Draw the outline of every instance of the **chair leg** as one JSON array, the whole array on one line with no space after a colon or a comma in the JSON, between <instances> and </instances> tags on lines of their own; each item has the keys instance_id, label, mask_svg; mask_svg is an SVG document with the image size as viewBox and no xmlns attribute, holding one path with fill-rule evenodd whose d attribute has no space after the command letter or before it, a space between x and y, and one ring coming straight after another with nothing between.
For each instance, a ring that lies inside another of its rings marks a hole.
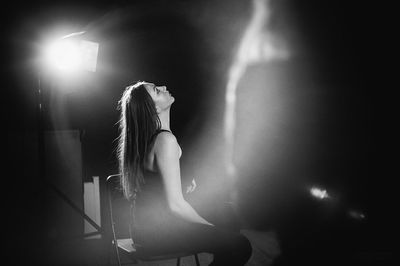
<instances>
[{"instance_id":1,"label":"chair leg","mask_svg":"<svg viewBox=\"0 0 400 266\"><path fill-rule=\"evenodd\" d=\"M197 253L193 256L195 256L196 266L200 266L198 255Z\"/></svg>"},{"instance_id":2,"label":"chair leg","mask_svg":"<svg viewBox=\"0 0 400 266\"><path fill-rule=\"evenodd\" d=\"M181 266L180 265L181 258L179 256L177 259L177 266Z\"/></svg>"}]
</instances>

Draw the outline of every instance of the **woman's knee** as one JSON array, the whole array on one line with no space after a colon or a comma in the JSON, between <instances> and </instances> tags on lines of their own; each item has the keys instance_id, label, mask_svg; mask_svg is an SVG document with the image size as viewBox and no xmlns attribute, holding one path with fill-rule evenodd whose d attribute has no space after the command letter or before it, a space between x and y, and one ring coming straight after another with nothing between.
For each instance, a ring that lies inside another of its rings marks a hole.
<instances>
[{"instance_id":1,"label":"woman's knee","mask_svg":"<svg viewBox=\"0 0 400 266\"><path fill-rule=\"evenodd\" d=\"M236 248L235 248L237 253L236 254L238 258L236 259L240 260L241 263L244 263L248 261L251 256L252 252L252 247L250 241L244 236L240 234L237 238L236 244Z\"/></svg>"},{"instance_id":2,"label":"woman's knee","mask_svg":"<svg viewBox=\"0 0 400 266\"><path fill-rule=\"evenodd\" d=\"M247 259L249 259L252 254L252 247L250 242L244 235L243 238L243 244L242 244L245 251L246 251Z\"/></svg>"}]
</instances>

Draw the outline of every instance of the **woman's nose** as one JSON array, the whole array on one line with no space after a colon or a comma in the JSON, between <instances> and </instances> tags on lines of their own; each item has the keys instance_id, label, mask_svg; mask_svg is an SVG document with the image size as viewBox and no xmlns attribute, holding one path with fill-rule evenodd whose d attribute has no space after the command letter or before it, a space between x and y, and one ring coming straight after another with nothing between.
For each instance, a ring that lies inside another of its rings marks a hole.
<instances>
[{"instance_id":1,"label":"woman's nose","mask_svg":"<svg viewBox=\"0 0 400 266\"><path fill-rule=\"evenodd\" d=\"M166 90L166 86L162 86L160 87L163 92L167 91Z\"/></svg>"}]
</instances>

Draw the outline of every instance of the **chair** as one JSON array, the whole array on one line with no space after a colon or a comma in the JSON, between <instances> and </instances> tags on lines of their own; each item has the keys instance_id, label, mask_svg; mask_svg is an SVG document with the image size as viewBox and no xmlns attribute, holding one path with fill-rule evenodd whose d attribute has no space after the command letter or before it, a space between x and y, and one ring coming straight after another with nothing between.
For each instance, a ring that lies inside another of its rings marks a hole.
<instances>
[{"instance_id":1,"label":"chair","mask_svg":"<svg viewBox=\"0 0 400 266\"><path fill-rule=\"evenodd\" d=\"M198 255L197 253L180 253L152 256L142 254L138 252L137 247L138 247L133 241L131 235L133 209L131 203L125 199L119 184L119 180L120 174L117 174L108 176L106 181L109 209L111 229L111 240L118 264L118 266L121 266L121 254L129 258L132 263L135 264L139 261L153 261L162 260L177 259L177 266L180 266L181 258L188 256L194 256L195 260L197 266L200 266ZM115 211L118 206L120 213L124 214L119 219L126 222L119 222ZM124 229L129 232L128 238L121 233ZM140 248L145 250L145 246ZM125 221L131 221L128 223Z\"/></svg>"}]
</instances>

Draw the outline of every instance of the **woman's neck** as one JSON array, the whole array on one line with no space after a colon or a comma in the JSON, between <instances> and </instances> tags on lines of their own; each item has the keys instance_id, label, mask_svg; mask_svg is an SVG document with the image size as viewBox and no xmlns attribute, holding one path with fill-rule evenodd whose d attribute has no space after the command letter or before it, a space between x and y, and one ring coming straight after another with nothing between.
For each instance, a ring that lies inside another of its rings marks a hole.
<instances>
[{"instance_id":1,"label":"woman's neck","mask_svg":"<svg viewBox=\"0 0 400 266\"><path fill-rule=\"evenodd\" d=\"M158 114L161 124L161 129L171 131L170 128L170 109L168 108L169 109L165 110Z\"/></svg>"}]
</instances>

